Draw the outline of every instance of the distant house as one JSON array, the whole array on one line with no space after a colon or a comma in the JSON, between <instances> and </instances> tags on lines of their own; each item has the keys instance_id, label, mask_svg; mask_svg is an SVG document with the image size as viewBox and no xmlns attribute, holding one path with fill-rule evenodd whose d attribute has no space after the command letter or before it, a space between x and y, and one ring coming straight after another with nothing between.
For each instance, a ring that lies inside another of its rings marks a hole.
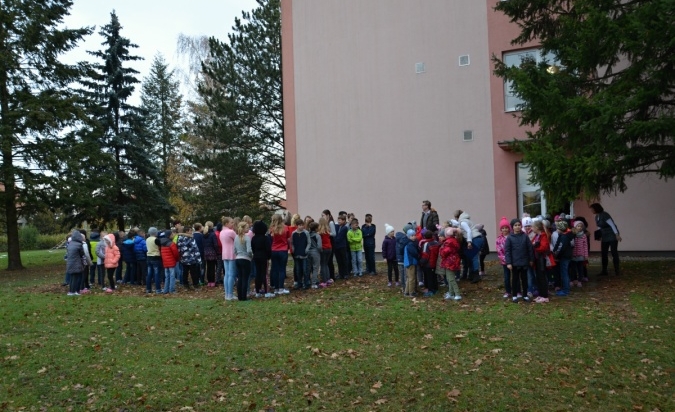
<instances>
[{"instance_id":1,"label":"distant house","mask_svg":"<svg viewBox=\"0 0 675 412\"><path fill-rule=\"evenodd\" d=\"M474 221L484 223L492 246L501 216L511 219L527 211L534 215L557 212L548 210L544 192L528 183L529 168L502 142L525 136L514 117L517 100L502 79L493 76L492 54L515 64L527 53L541 59L536 42L519 49L509 44L519 31L505 16L492 10L498 0L282 0L282 52L287 203L289 211L318 216L323 209L354 211L361 220L365 213L372 213L379 228L388 223L399 229L408 221L421 218L421 200L429 199L444 221L459 207L470 213ZM675 181L663 182L651 176L631 179L628 192L599 200L615 219L623 236L621 250L646 251L675 250L675 219L669 218L675 201ZM569 206L571 214L584 216L591 223L593 217L585 201L577 201ZM378 245L385 234L378 232Z\"/></svg>"}]
</instances>

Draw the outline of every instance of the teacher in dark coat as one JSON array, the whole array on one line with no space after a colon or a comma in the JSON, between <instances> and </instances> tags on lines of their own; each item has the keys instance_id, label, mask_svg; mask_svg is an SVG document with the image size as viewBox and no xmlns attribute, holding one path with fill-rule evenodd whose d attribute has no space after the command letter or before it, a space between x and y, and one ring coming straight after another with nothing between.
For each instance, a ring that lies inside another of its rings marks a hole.
<instances>
[{"instance_id":1,"label":"teacher in dark coat","mask_svg":"<svg viewBox=\"0 0 675 412\"><path fill-rule=\"evenodd\" d=\"M594 215L597 226L595 233L595 240L601 240L601 254L602 270L599 276L607 276L608 256L608 252L611 250L615 275L620 274L618 249L618 242L622 241L618 228L609 213L605 212L602 206L598 202L590 205Z\"/></svg>"}]
</instances>

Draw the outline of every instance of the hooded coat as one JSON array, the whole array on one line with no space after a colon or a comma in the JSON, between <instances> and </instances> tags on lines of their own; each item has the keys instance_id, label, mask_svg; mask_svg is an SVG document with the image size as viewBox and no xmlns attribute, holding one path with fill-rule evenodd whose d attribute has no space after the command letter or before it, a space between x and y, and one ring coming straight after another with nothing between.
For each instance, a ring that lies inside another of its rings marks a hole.
<instances>
[{"instance_id":1,"label":"hooded coat","mask_svg":"<svg viewBox=\"0 0 675 412\"><path fill-rule=\"evenodd\" d=\"M66 252L66 272L71 274L82 273L84 269L83 259L84 257L84 251L83 247L84 237L80 232L76 230L71 234L71 240L68 244Z\"/></svg>"},{"instance_id":2,"label":"hooded coat","mask_svg":"<svg viewBox=\"0 0 675 412\"><path fill-rule=\"evenodd\" d=\"M104 262L104 266L107 268L117 268L120 258L120 250L116 244L114 234L109 234L105 236L104 240L106 244Z\"/></svg>"},{"instance_id":3,"label":"hooded coat","mask_svg":"<svg viewBox=\"0 0 675 412\"><path fill-rule=\"evenodd\" d=\"M255 221L252 227L253 236L251 240L251 246L254 259L259 259L268 260L271 256L271 238L267 235L268 227L263 221Z\"/></svg>"}]
</instances>

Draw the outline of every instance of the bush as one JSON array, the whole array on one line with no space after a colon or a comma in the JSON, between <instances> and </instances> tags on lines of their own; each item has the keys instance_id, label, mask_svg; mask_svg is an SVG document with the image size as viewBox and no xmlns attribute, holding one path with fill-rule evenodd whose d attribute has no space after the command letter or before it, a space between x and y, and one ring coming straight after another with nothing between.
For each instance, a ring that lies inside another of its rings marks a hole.
<instances>
[{"instance_id":1,"label":"bush","mask_svg":"<svg viewBox=\"0 0 675 412\"><path fill-rule=\"evenodd\" d=\"M43 250L50 249L59 244L67 238L68 234L44 235L37 234L37 229L31 226L27 226L19 230L20 247L21 251L38 250ZM8 251L7 242L7 236L3 234L0 238L0 252L4 253Z\"/></svg>"}]
</instances>

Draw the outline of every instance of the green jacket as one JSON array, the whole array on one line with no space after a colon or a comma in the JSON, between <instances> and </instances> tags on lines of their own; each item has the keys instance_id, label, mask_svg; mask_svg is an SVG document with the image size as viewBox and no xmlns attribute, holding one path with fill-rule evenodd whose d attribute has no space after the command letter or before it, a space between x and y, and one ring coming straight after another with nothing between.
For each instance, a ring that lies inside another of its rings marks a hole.
<instances>
[{"instance_id":1,"label":"green jacket","mask_svg":"<svg viewBox=\"0 0 675 412\"><path fill-rule=\"evenodd\" d=\"M362 251L362 242L363 238L361 229L353 230L350 229L347 234L347 239L350 251Z\"/></svg>"}]
</instances>

